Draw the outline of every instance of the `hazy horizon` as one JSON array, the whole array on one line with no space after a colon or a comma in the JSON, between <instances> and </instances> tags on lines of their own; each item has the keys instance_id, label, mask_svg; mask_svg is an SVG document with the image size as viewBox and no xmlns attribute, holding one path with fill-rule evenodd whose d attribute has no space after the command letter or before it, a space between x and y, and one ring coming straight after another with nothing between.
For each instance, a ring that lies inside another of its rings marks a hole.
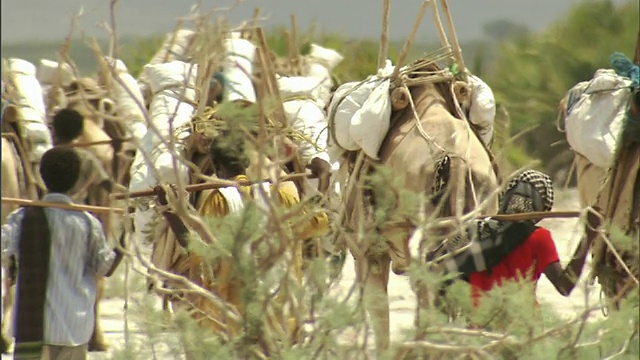
<instances>
[{"instance_id":1,"label":"hazy horizon","mask_svg":"<svg viewBox=\"0 0 640 360\"><path fill-rule=\"evenodd\" d=\"M382 12L382 0L244 0L240 1L222 0L200 0L202 10L225 7L230 7L229 11L219 12L235 24L251 18L256 7L261 7L265 26L290 26L290 15L296 14L301 32L305 31L315 22L320 31L339 32L351 37L364 38L376 38L380 35ZM3 0L0 5L2 10L1 33L2 45L41 41L45 42L63 41L69 31L73 14L84 8L84 14L80 20L81 26L87 35L108 38L107 30L100 28L99 23L109 21L109 0ZM578 0L483 0L449 0L457 34L462 42L482 38L484 25L495 20L506 20L525 26L533 31L540 31L565 15ZM143 37L172 31L180 17L187 15L195 2L163 0L120 0L116 6L116 30L120 37ZM397 0L391 2L390 36L393 40L405 39L409 33L423 0ZM432 16L429 10L426 15L416 41L433 41L438 40ZM617 3L624 3L624 0L613 0Z\"/></svg>"}]
</instances>

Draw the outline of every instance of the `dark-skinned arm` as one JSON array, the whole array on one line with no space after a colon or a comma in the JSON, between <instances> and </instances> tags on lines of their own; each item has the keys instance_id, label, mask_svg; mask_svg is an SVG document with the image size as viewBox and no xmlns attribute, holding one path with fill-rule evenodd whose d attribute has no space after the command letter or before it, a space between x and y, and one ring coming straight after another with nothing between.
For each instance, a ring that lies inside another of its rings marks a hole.
<instances>
[{"instance_id":1,"label":"dark-skinned arm","mask_svg":"<svg viewBox=\"0 0 640 360\"><path fill-rule=\"evenodd\" d=\"M597 229L600 225L600 215L593 211L589 211L587 219L586 232L586 236L583 237L575 251L573 256L568 265L563 269L559 261L547 266L544 273L559 293L568 297L575 287L578 280L583 270L586 259L590 249L598 235Z\"/></svg>"},{"instance_id":2,"label":"dark-skinned arm","mask_svg":"<svg viewBox=\"0 0 640 360\"><path fill-rule=\"evenodd\" d=\"M167 211L163 211L162 214L169 226L176 236L178 242L182 247L187 248L188 246L190 231L178 215L172 212ZM158 204L165 206L168 204L166 197L166 192L162 186L156 186L154 189L158 197Z\"/></svg>"},{"instance_id":3,"label":"dark-skinned arm","mask_svg":"<svg viewBox=\"0 0 640 360\"><path fill-rule=\"evenodd\" d=\"M124 256L124 252L118 247L116 247L115 249L114 247L115 258L109 270L105 273L104 277L111 277L120 264ZM125 238L125 233L123 233L120 238L119 241L120 247L122 247L122 249L126 249Z\"/></svg>"},{"instance_id":4,"label":"dark-skinned arm","mask_svg":"<svg viewBox=\"0 0 640 360\"><path fill-rule=\"evenodd\" d=\"M317 157L312 159L308 167L314 175L318 177L319 184L318 187L318 191L324 194L326 193L329 187L330 183L331 169L332 171L331 165L326 161Z\"/></svg>"}]
</instances>

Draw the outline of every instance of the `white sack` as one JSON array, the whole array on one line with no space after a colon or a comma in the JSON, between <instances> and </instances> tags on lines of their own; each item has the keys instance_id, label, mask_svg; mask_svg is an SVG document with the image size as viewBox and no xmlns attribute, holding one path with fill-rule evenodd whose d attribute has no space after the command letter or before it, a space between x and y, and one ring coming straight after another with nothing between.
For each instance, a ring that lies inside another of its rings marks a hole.
<instances>
[{"instance_id":1,"label":"white sack","mask_svg":"<svg viewBox=\"0 0 640 360\"><path fill-rule=\"evenodd\" d=\"M179 100L195 101L196 93L194 89L197 71L197 66L178 61L168 63L151 65L145 65L144 71L149 81L150 88L155 94L150 107L150 121L164 139L174 138L176 150L180 156L185 153L185 144L190 132L189 123L195 108L188 103ZM151 188L160 183L177 183L178 176L184 185L189 182L189 168L178 160L178 169L173 168L173 158L154 131L148 131L141 140L141 148L136 153L131 169L130 191L136 191ZM149 203L144 204L137 210L134 219L137 238L143 239L143 234L149 231L156 211L149 207ZM143 154L148 154L151 162L147 162ZM172 125L174 133L170 131Z\"/></svg>"},{"instance_id":2,"label":"white sack","mask_svg":"<svg viewBox=\"0 0 640 360\"><path fill-rule=\"evenodd\" d=\"M145 116L145 112L140 107L138 103L144 106L144 101L141 90L137 82L129 72L125 64L120 60L115 60L115 71L120 80L126 86L122 86L119 81L113 80L113 97L117 104L118 114L122 116L127 121L127 128L135 139L139 142L143 138L147 131ZM113 59L106 57L106 60L111 67L114 64Z\"/></svg>"},{"instance_id":3,"label":"white sack","mask_svg":"<svg viewBox=\"0 0 640 360\"><path fill-rule=\"evenodd\" d=\"M7 75L15 86L17 93L13 103L17 108L18 118L22 123L26 138L30 141L33 146L30 156L31 161L38 162L44 153L53 146L50 132L46 124L45 109L42 87L36 78L36 69L34 65L22 59L12 58L7 61L6 67Z\"/></svg>"},{"instance_id":4,"label":"white sack","mask_svg":"<svg viewBox=\"0 0 640 360\"><path fill-rule=\"evenodd\" d=\"M469 121L479 127L479 134L481 139L487 146L490 144L494 134L494 122L496 111L496 105L494 95L491 89L486 83L476 76L470 74L468 77L468 84L470 85L471 95L471 103L469 111Z\"/></svg>"},{"instance_id":5,"label":"white sack","mask_svg":"<svg viewBox=\"0 0 640 360\"><path fill-rule=\"evenodd\" d=\"M46 59L41 59L37 71L37 80L43 85L51 85L58 84L62 86L68 86L76 79L72 69L67 63L63 63L61 67L58 62Z\"/></svg>"},{"instance_id":6,"label":"white sack","mask_svg":"<svg viewBox=\"0 0 640 360\"><path fill-rule=\"evenodd\" d=\"M314 92L317 87L321 86L321 81L315 78L309 77L293 76L289 77L283 76L278 76L277 80L280 96L285 102L287 98L298 97L310 97L315 99Z\"/></svg>"},{"instance_id":7,"label":"white sack","mask_svg":"<svg viewBox=\"0 0 640 360\"><path fill-rule=\"evenodd\" d=\"M337 89L329 108L329 122L333 121L335 128L336 144L348 151L363 150L367 156L377 160L379 149L390 127L391 103L389 92L390 79L383 79L395 70L388 59L385 68L379 70L377 74L360 83L346 83ZM334 158L332 150L332 158Z\"/></svg>"},{"instance_id":8,"label":"white sack","mask_svg":"<svg viewBox=\"0 0 640 360\"><path fill-rule=\"evenodd\" d=\"M165 39L160 49L155 54L148 64L153 65L166 62L179 61L186 61L185 57L192 41L195 35L194 31L184 29L180 29L175 33L170 33L166 34ZM151 100L152 95L149 86L147 76L143 71L138 80L142 95L145 97L147 105Z\"/></svg>"},{"instance_id":9,"label":"white sack","mask_svg":"<svg viewBox=\"0 0 640 360\"><path fill-rule=\"evenodd\" d=\"M566 137L573 150L585 156L590 162L599 167L606 169L612 164L618 136L622 128L627 103L631 92L629 88L631 80L625 77L619 76L612 69L598 69L594 77L586 88L565 119Z\"/></svg>"},{"instance_id":10,"label":"white sack","mask_svg":"<svg viewBox=\"0 0 640 360\"><path fill-rule=\"evenodd\" d=\"M176 149L179 153L185 150L185 142L190 133L189 124L194 110L193 106L186 102L178 101L182 99L195 102L196 92L193 88L185 88L185 78L187 85L194 87L197 70L197 66L177 61L174 62L145 66L144 71L150 82L150 87L154 92L159 91L153 98L150 109L150 120L163 138L173 137L176 142ZM154 131L148 131L141 140L141 149L137 153L131 168L131 177L130 190L135 191L155 186L159 182L176 183L176 177L171 156ZM156 169L159 179L149 168L143 157L142 152L149 154L152 162L152 167ZM185 182L188 177L188 168L182 165L178 172ZM173 118L173 133L170 132L170 122Z\"/></svg>"},{"instance_id":11,"label":"white sack","mask_svg":"<svg viewBox=\"0 0 640 360\"><path fill-rule=\"evenodd\" d=\"M311 44L311 48L309 56L310 62L308 72L308 76L319 80L320 85L314 89L313 96L323 109L331 95L331 89L333 86L333 82L330 75L334 68L344 59L343 56L336 51L331 49L325 48L316 44Z\"/></svg>"},{"instance_id":12,"label":"white sack","mask_svg":"<svg viewBox=\"0 0 640 360\"><path fill-rule=\"evenodd\" d=\"M304 165L308 165L313 158L317 157L331 163L330 159L326 152L327 148L328 131L324 113L320 107L312 100L293 100L282 103L288 123L293 129L304 137L303 141L295 137L294 140L298 146L301 159Z\"/></svg>"},{"instance_id":13,"label":"white sack","mask_svg":"<svg viewBox=\"0 0 640 360\"><path fill-rule=\"evenodd\" d=\"M256 103L256 95L252 81L253 67L256 46L246 39L229 38L225 40L224 46L225 48L225 56L223 68L223 72L226 82L223 94L225 101L244 100Z\"/></svg>"}]
</instances>

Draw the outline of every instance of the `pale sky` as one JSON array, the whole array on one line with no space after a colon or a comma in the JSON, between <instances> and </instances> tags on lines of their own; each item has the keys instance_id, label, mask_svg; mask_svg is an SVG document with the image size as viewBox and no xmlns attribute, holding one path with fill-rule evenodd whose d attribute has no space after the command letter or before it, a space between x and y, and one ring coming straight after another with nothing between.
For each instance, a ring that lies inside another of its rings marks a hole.
<instances>
[{"instance_id":1,"label":"pale sky","mask_svg":"<svg viewBox=\"0 0 640 360\"><path fill-rule=\"evenodd\" d=\"M201 0L202 8L208 10L216 7L233 6L232 10L224 13L227 18L236 23L251 18L256 7L262 8L262 14L267 17L266 26L277 24L290 25L290 14L296 14L301 30L305 30L315 21L322 30L339 32L356 37L380 37L383 0ZM2 44L9 44L33 40L62 41L70 28L72 14L83 7L85 12L81 22L88 35L106 37L106 32L97 25L109 20L109 0L1 0L1 28ZM580 0L449 0L456 30L461 41L482 37L482 25L495 19L506 19L526 26L534 30L542 29L567 13L570 6ZM117 28L120 36L136 35L141 36L170 32L174 27L178 18L189 13L190 7L197 1L187 0L119 0L117 6ZM410 31L422 0L392 0L390 30L392 39L405 39ZM417 41L436 40L431 12L427 12ZM621 3L625 0L614 0Z\"/></svg>"}]
</instances>

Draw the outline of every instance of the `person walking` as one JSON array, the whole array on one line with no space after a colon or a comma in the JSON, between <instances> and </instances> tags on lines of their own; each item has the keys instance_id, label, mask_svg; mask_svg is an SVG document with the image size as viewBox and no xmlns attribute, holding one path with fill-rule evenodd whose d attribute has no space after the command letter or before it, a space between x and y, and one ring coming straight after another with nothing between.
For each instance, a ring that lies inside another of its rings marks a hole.
<instances>
[{"instance_id":1,"label":"person walking","mask_svg":"<svg viewBox=\"0 0 640 360\"><path fill-rule=\"evenodd\" d=\"M111 276L122 259L123 253L108 246L100 221L96 217L86 212L50 207L27 206L12 212L1 231L2 261L14 256L17 264L16 309L14 321L16 346L14 352L14 359L44 359L48 360L65 359L78 360L87 358L89 340L94 328L94 305L96 297L96 279L100 276ZM55 147L43 154L40 165L40 175L48 191L42 200L50 203L73 204L68 194L76 184L81 170L81 158L73 148Z\"/></svg>"}]
</instances>

